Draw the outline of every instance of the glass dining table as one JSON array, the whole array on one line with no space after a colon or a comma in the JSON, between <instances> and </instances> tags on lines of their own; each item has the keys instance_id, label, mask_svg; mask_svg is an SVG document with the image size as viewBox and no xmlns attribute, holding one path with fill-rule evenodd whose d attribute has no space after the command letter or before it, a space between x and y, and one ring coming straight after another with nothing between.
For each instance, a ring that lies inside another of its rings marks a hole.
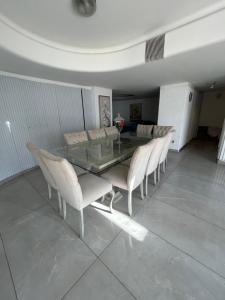
<instances>
[{"instance_id":1,"label":"glass dining table","mask_svg":"<svg viewBox=\"0 0 225 300\"><path fill-rule=\"evenodd\" d=\"M121 135L120 142L117 137L108 137L100 139L95 140L91 140L74 145L66 146L55 149L51 152L57 155L61 156L65 158L71 163L84 169L95 174L100 174L110 167L131 157L137 147L145 144L150 141L150 138L143 137L139 137L127 134L126 136Z\"/></svg>"}]
</instances>

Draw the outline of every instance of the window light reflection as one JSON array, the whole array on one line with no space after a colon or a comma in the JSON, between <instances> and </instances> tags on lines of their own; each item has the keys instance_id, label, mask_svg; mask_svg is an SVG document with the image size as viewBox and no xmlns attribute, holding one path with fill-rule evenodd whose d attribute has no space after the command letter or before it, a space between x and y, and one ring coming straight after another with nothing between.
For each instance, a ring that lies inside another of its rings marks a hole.
<instances>
[{"instance_id":1,"label":"window light reflection","mask_svg":"<svg viewBox=\"0 0 225 300\"><path fill-rule=\"evenodd\" d=\"M144 241L145 238L148 233L148 230L144 227L129 217L129 216L122 213L118 211L114 210L112 214L107 210L106 206L98 202L96 202L92 204L92 206L95 210L124 231L137 240L141 242Z\"/></svg>"}]
</instances>

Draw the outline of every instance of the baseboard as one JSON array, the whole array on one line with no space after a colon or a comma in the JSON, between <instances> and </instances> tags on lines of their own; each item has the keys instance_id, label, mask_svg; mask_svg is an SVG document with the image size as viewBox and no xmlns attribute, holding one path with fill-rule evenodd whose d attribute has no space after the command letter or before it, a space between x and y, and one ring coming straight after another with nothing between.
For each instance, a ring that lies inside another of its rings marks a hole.
<instances>
[{"instance_id":1,"label":"baseboard","mask_svg":"<svg viewBox=\"0 0 225 300\"><path fill-rule=\"evenodd\" d=\"M1 181L0 182L0 187L5 184L15 179L20 176L25 174L29 172L39 168L40 167L37 166L30 168L20 172L4 179Z\"/></svg>"}]
</instances>

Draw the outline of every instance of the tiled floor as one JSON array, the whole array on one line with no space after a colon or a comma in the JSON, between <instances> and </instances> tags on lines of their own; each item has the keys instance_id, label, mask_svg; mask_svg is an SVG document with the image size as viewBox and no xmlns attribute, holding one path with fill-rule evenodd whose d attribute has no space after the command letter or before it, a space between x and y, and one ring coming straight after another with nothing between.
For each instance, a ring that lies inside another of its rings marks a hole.
<instances>
[{"instance_id":1,"label":"tiled floor","mask_svg":"<svg viewBox=\"0 0 225 300\"><path fill-rule=\"evenodd\" d=\"M212 143L194 142L180 153L169 153L169 163L166 175L162 175L162 183L156 187L149 184L150 197L142 201L139 196L139 189L134 194L134 216L131 220L127 214L127 197L125 192L123 199L114 205L115 211L112 216L107 210L107 206L97 203L95 207L85 208L85 233L84 242L77 237L79 217L75 210L68 208L67 220L63 221L58 215L56 194L49 201L46 185L41 173L38 169L17 178L0 187L0 300L96 300L107 299L126 300L130 299L193 300L225 299L225 167L216 165L216 146Z\"/></svg>"}]
</instances>

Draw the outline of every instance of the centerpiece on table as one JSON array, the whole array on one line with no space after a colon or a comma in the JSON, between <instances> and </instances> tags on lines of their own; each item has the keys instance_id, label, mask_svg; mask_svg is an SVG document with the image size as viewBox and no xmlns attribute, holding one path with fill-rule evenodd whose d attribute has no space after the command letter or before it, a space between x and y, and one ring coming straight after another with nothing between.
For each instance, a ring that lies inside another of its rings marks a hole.
<instances>
[{"instance_id":1,"label":"centerpiece on table","mask_svg":"<svg viewBox=\"0 0 225 300\"><path fill-rule=\"evenodd\" d=\"M114 123L116 127L117 128L119 133L118 136L118 142L116 143L121 144L120 136L121 132L125 125L125 119L121 117L120 113L117 113L117 117L114 119Z\"/></svg>"}]
</instances>

